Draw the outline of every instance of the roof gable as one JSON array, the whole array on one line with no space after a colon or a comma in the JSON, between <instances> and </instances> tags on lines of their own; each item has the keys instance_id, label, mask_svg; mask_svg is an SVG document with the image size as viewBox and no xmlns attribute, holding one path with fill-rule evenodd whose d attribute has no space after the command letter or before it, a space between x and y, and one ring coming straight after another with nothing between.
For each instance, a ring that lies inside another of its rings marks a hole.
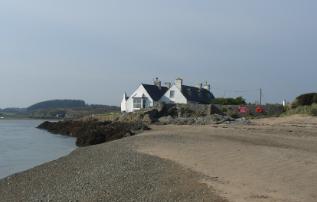
<instances>
[{"instance_id":1,"label":"roof gable","mask_svg":"<svg viewBox=\"0 0 317 202\"><path fill-rule=\"evenodd\" d=\"M142 85L154 101L156 101L160 100L161 97L166 93L168 89L167 87L163 87L163 85L160 89L158 86L155 85L143 84Z\"/></svg>"}]
</instances>

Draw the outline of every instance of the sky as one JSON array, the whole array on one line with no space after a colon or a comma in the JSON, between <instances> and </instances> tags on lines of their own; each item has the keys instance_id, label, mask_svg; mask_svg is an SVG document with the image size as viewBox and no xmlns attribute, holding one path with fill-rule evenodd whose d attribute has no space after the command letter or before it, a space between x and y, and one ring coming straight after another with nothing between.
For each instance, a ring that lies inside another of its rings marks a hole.
<instances>
[{"instance_id":1,"label":"sky","mask_svg":"<svg viewBox=\"0 0 317 202\"><path fill-rule=\"evenodd\" d=\"M191 85L206 81L211 82L213 94L217 97L243 96L251 103L259 99L259 89L263 88L263 102L279 103L284 99L291 101L299 94L317 91L317 0L311 0L180 0L27 0L1 0L0 5L0 108L11 107L26 107L37 102L52 99L82 99L91 104L100 104L119 105L124 92L131 93L142 83L151 83L156 76L164 82L173 81L178 77L184 78L184 84Z\"/></svg>"}]
</instances>

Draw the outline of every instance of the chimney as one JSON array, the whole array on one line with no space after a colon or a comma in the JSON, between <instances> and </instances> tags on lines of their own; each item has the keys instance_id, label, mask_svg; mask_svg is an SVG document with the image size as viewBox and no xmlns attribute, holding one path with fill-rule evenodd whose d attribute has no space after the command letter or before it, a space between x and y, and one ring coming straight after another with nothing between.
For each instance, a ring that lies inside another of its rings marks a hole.
<instances>
[{"instance_id":1,"label":"chimney","mask_svg":"<svg viewBox=\"0 0 317 202\"><path fill-rule=\"evenodd\" d=\"M207 83L209 82L205 82L204 86L202 87L205 89L209 91L211 91L211 85Z\"/></svg>"},{"instance_id":2,"label":"chimney","mask_svg":"<svg viewBox=\"0 0 317 202\"><path fill-rule=\"evenodd\" d=\"M175 82L176 87L178 87L181 91L183 83L183 79L179 78L177 78Z\"/></svg>"},{"instance_id":3,"label":"chimney","mask_svg":"<svg viewBox=\"0 0 317 202\"><path fill-rule=\"evenodd\" d=\"M156 79L154 81L154 85L155 85L159 88L161 88L161 82L157 76Z\"/></svg>"}]
</instances>

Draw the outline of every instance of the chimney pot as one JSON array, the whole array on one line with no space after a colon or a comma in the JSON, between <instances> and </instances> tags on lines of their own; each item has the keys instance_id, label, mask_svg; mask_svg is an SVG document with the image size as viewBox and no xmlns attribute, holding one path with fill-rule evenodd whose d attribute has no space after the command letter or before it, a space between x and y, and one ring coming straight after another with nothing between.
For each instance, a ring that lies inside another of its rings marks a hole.
<instances>
[{"instance_id":1,"label":"chimney pot","mask_svg":"<svg viewBox=\"0 0 317 202\"><path fill-rule=\"evenodd\" d=\"M160 88L161 88L161 82L157 76L156 79L154 81L154 85L155 85Z\"/></svg>"},{"instance_id":2,"label":"chimney pot","mask_svg":"<svg viewBox=\"0 0 317 202\"><path fill-rule=\"evenodd\" d=\"M209 91L211 91L211 87L209 83L208 85L208 81L207 83L206 81L203 87L205 89Z\"/></svg>"}]
</instances>

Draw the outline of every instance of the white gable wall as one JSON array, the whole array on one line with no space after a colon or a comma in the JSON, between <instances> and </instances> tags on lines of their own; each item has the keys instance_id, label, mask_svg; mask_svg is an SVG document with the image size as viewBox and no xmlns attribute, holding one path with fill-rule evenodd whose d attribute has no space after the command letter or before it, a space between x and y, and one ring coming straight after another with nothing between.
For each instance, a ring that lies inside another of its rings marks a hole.
<instances>
[{"instance_id":1,"label":"white gable wall","mask_svg":"<svg viewBox=\"0 0 317 202\"><path fill-rule=\"evenodd\" d=\"M127 97L126 93L124 93L123 98L121 102L121 112L126 112L127 110Z\"/></svg>"},{"instance_id":2,"label":"white gable wall","mask_svg":"<svg viewBox=\"0 0 317 202\"><path fill-rule=\"evenodd\" d=\"M124 98L121 103L121 112L126 112L127 110L127 102Z\"/></svg>"},{"instance_id":3,"label":"white gable wall","mask_svg":"<svg viewBox=\"0 0 317 202\"><path fill-rule=\"evenodd\" d=\"M140 85L137 89L137 90L133 92L129 99L127 100L126 105L126 112L132 112L138 110L140 110L140 108L134 108L133 105L133 98L136 97L140 98L140 97L144 96L145 98L145 107L152 107L154 104L154 102L150 95L148 93L143 86L144 85Z\"/></svg>"},{"instance_id":4,"label":"white gable wall","mask_svg":"<svg viewBox=\"0 0 317 202\"><path fill-rule=\"evenodd\" d=\"M173 85L162 97L160 100L162 102L170 104L172 103L183 104L187 104L188 102L186 98L182 93L180 89L175 85ZM170 92L172 91L176 92L175 93L173 98L170 97Z\"/></svg>"}]
</instances>

